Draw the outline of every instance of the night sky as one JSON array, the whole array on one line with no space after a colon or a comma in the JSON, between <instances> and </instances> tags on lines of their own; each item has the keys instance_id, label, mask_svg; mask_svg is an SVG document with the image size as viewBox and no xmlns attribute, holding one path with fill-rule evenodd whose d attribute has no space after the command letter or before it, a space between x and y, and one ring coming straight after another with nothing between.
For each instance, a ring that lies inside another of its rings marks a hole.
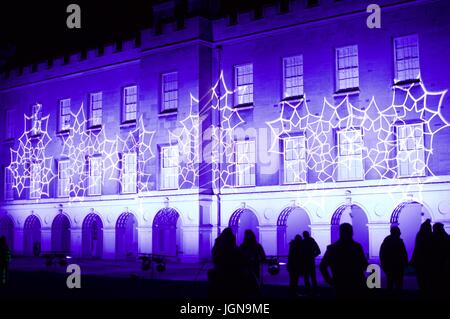
<instances>
[{"instance_id":1,"label":"night sky","mask_svg":"<svg viewBox=\"0 0 450 319\"><path fill-rule=\"evenodd\" d=\"M130 0L126 1L86 0L31 1L15 0L3 1L0 7L0 71L33 63L37 63L53 57L68 54L89 48L93 48L122 39L132 38L142 29L151 27L153 23L152 4L163 0ZM209 9L214 6L214 10L207 10L201 14L211 17L223 16L231 12L247 10L253 7L268 3L278 2L274 0L203 0ZM69 15L65 10L70 3L75 3L81 6L81 29L69 29L66 25L66 20ZM182 2L188 0L176 0Z\"/></svg>"}]
</instances>

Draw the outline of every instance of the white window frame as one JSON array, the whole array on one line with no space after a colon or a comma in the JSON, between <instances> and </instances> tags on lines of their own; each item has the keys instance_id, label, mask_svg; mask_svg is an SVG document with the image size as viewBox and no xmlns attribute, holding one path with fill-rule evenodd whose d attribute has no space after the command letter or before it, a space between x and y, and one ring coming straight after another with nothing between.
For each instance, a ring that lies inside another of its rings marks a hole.
<instances>
[{"instance_id":1,"label":"white window frame","mask_svg":"<svg viewBox=\"0 0 450 319\"><path fill-rule=\"evenodd\" d=\"M14 124L15 120L14 116L15 110L13 109L7 109L5 112L5 137L6 139L10 139L14 138L14 129L15 125Z\"/></svg>"},{"instance_id":2,"label":"white window frame","mask_svg":"<svg viewBox=\"0 0 450 319\"><path fill-rule=\"evenodd\" d=\"M7 200L13 200L14 198L14 188L13 190L14 183L14 179L12 171L7 167L5 167L4 170L4 199Z\"/></svg>"},{"instance_id":3,"label":"white window frame","mask_svg":"<svg viewBox=\"0 0 450 319\"><path fill-rule=\"evenodd\" d=\"M66 131L70 129L71 127L71 100L72 99L68 98L67 99L63 99L59 100L59 131Z\"/></svg>"},{"instance_id":4,"label":"white window frame","mask_svg":"<svg viewBox=\"0 0 450 319\"><path fill-rule=\"evenodd\" d=\"M256 185L256 144L254 140L247 140L243 141L237 141L234 143L235 151L234 150L235 158L235 169L236 173L235 184L236 187L250 187Z\"/></svg>"},{"instance_id":5,"label":"white window frame","mask_svg":"<svg viewBox=\"0 0 450 319\"><path fill-rule=\"evenodd\" d=\"M394 50L394 57L395 77L394 82L397 83L407 81L411 81L418 80L420 75L420 66L419 43L419 39L417 34L412 34L414 35L410 35L399 37L394 38L393 48ZM405 41L410 41L409 45L405 45ZM400 75L401 71L405 71L404 75ZM400 42L403 42L403 46L400 48ZM409 56L406 59L405 56L406 52ZM412 44L410 43L415 42Z\"/></svg>"},{"instance_id":6,"label":"white window frame","mask_svg":"<svg viewBox=\"0 0 450 319\"><path fill-rule=\"evenodd\" d=\"M297 55L295 56L283 57L283 99L302 96L304 95L303 60L303 55Z\"/></svg>"},{"instance_id":7,"label":"white window frame","mask_svg":"<svg viewBox=\"0 0 450 319\"><path fill-rule=\"evenodd\" d=\"M123 92L122 94L123 98L122 103L122 122L125 122L136 121L137 117L137 106L138 90L137 85L132 85L123 88ZM131 91L134 90L134 93L129 93L129 91Z\"/></svg>"},{"instance_id":8,"label":"white window frame","mask_svg":"<svg viewBox=\"0 0 450 319\"><path fill-rule=\"evenodd\" d=\"M136 193L137 187L137 155L134 151L129 153L124 153L122 156L122 175L121 177L122 193L127 194L132 193Z\"/></svg>"},{"instance_id":9,"label":"white window frame","mask_svg":"<svg viewBox=\"0 0 450 319\"><path fill-rule=\"evenodd\" d=\"M68 171L70 166L70 161L67 159L63 159L58 161L58 197L69 197L70 191L69 186L70 180ZM67 166L65 167L63 169L63 166Z\"/></svg>"},{"instance_id":10,"label":"white window frame","mask_svg":"<svg viewBox=\"0 0 450 319\"><path fill-rule=\"evenodd\" d=\"M103 97L102 90L98 92L90 93L89 98L89 119L90 127L95 127L100 126L102 125L103 111Z\"/></svg>"},{"instance_id":11,"label":"white window frame","mask_svg":"<svg viewBox=\"0 0 450 319\"><path fill-rule=\"evenodd\" d=\"M298 135L300 136L295 136L283 138L283 174L284 176L283 180L284 184L293 184L306 183L307 179L306 152L307 152L306 145L306 139L304 135Z\"/></svg>"},{"instance_id":12,"label":"white window frame","mask_svg":"<svg viewBox=\"0 0 450 319\"><path fill-rule=\"evenodd\" d=\"M96 196L101 195L102 191L102 171L103 167L102 158L101 156L91 156L93 157L89 157L88 173L89 177L88 182L89 182L88 189L88 195L92 196Z\"/></svg>"},{"instance_id":13,"label":"white window frame","mask_svg":"<svg viewBox=\"0 0 450 319\"><path fill-rule=\"evenodd\" d=\"M396 130L396 145L397 153L396 157L397 165L397 173L399 177L411 177L426 176L424 133L424 123L413 123L411 124L400 124L395 126ZM417 163L422 162L421 168L417 168Z\"/></svg>"},{"instance_id":14,"label":"white window frame","mask_svg":"<svg viewBox=\"0 0 450 319\"><path fill-rule=\"evenodd\" d=\"M253 63L247 63L243 64L234 66L234 69L235 105L239 105L252 104L254 101L254 72ZM251 71L245 70L245 69L250 67ZM242 84L241 80L244 82Z\"/></svg>"},{"instance_id":15,"label":"white window frame","mask_svg":"<svg viewBox=\"0 0 450 319\"><path fill-rule=\"evenodd\" d=\"M42 104L37 103L33 105L32 106L32 117L31 115L32 123L32 133L33 135L37 135L41 134L42 130Z\"/></svg>"},{"instance_id":16,"label":"white window frame","mask_svg":"<svg viewBox=\"0 0 450 319\"><path fill-rule=\"evenodd\" d=\"M161 112L168 111L174 111L178 109L179 89L178 76L178 72L170 72L161 74Z\"/></svg>"},{"instance_id":17,"label":"white window frame","mask_svg":"<svg viewBox=\"0 0 450 319\"><path fill-rule=\"evenodd\" d=\"M355 89L359 89L359 60L358 45L350 45L347 46L336 48L335 53L336 79L336 90L338 91ZM356 65L354 64L356 59Z\"/></svg>"},{"instance_id":18,"label":"white window frame","mask_svg":"<svg viewBox=\"0 0 450 319\"><path fill-rule=\"evenodd\" d=\"M161 146L160 151L160 163L161 179L160 188L164 190L165 189L179 189L179 153L178 144L173 145Z\"/></svg>"},{"instance_id":19,"label":"white window frame","mask_svg":"<svg viewBox=\"0 0 450 319\"><path fill-rule=\"evenodd\" d=\"M338 167L337 166L338 181L347 181L364 180L364 171L363 154L364 142L362 129L358 128L350 128L337 131L338 159L337 163ZM350 141L350 143L345 143L346 147L344 149L342 141L345 134L349 134L350 132L359 134L360 142L356 141L357 137L350 140L346 136L346 141ZM360 144L359 146L356 144Z\"/></svg>"},{"instance_id":20,"label":"white window frame","mask_svg":"<svg viewBox=\"0 0 450 319\"><path fill-rule=\"evenodd\" d=\"M30 193L29 195L30 199L37 199L41 198L41 172L41 163L37 162L33 162L29 164L31 165L30 169Z\"/></svg>"}]
</instances>

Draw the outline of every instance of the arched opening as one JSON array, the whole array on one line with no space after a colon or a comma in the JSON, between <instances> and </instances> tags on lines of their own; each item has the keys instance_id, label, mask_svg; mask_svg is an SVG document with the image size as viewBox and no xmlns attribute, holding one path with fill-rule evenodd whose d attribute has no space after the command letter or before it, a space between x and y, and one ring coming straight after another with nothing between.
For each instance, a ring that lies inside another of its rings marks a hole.
<instances>
[{"instance_id":1,"label":"arched opening","mask_svg":"<svg viewBox=\"0 0 450 319\"><path fill-rule=\"evenodd\" d=\"M239 245L243 242L245 231L246 229L252 230L255 234L258 241L259 241L259 230L258 232L259 223L256 215L251 209L242 208L237 210L231 215L229 223L229 227L231 227L237 239L237 244Z\"/></svg>"},{"instance_id":2,"label":"arched opening","mask_svg":"<svg viewBox=\"0 0 450 319\"><path fill-rule=\"evenodd\" d=\"M311 222L309 217L305 210L300 207L296 206L292 206L284 209L280 214L277 221L277 247L278 255L283 256L287 256L289 251L289 242L298 234L302 234L304 230L310 232L310 226Z\"/></svg>"},{"instance_id":3,"label":"arched opening","mask_svg":"<svg viewBox=\"0 0 450 319\"><path fill-rule=\"evenodd\" d=\"M11 217L7 215L3 215L5 216L0 217L0 237L5 236L8 247L12 250L14 246L13 247L14 231L14 225L13 221Z\"/></svg>"},{"instance_id":4,"label":"arched opening","mask_svg":"<svg viewBox=\"0 0 450 319\"><path fill-rule=\"evenodd\" d=\"M82 229L82 256L86 258L101 258L103 250L103 224L100 216L94 213L89 213L85 218L83 222Z\"/></svg>"},{"instance_id":5,"label":"arched opening","mask_svg":"<svg viewBox=\"0 0 450 319\"><path fill-rule=\"evenodd\" d=\"M349 206L345 205L342 205L335 211L332 217L331 224L331 242L336 242L339 238L339 225L343 223L350 223L353 227L353 239L357 242L361 244L366 255L370 254L369 253L369 241L368 224L368 220L367 215L362 208L357 205L353 205Z\"/></svg>"},{"instance_id":6,"label":"arched opening","mask_svg":"<svg viewBox=\"0 0 450 319\"><path fill-rule=\"evenodd\" d=\"M70 248L71 243L70 222L67 216L61 213L54 218L52 225L51 240L51 246L53 252L60 252L69 253L71 249Z\"/></svg>"},{"instance_id":7,"label":"arched opening","mask_svg":"<svg viewBox=\"0 0 450 319\"><path fill-rule=\"evenodd\" d=\"M396 207L393 212L390 219L391 225L399 226L401 232L401 236L405 244L408 254L409 258L411 258L415 243L415 239L421 225L426 219L431 219L431 215L425 208L423 205L417 202L403 202Z\"/></svg>"},{"instance_id":8,"label":"arched opening","mask_svg":"<svg viewBox=\"0 0 450 319\"><path fill-rule=\"evenodd\" d=\"M39 219L34 215L29 215L26 219L24 223L24 254L28 256L39 256L41 249L41 223Z\"/></svg>"},{"instance_id":9,"label":"arched opening","mask_svg":"<svg viewBox=\"0 0 450 319\"><path fill-rule=\"evenodd\" d=\"M127 212L121 214L118 219L116 225L116 256L120 259L134 257L138 254L138 239L137 220L132 213Z\"/></svg>"},{"instance_id":10,"label":"arched opening","mask_svg":"<svg viewBox=\"0 0 450 319\"><path fill-rule=\"evenodd\" d=\"M152 248L153 253L168 256L177 256L182 250L182 244L180 228L181 226L181 219L178 212L172 208L163 208L155 216L153 223L153 250Z\"/></svg>"}]
</instances>

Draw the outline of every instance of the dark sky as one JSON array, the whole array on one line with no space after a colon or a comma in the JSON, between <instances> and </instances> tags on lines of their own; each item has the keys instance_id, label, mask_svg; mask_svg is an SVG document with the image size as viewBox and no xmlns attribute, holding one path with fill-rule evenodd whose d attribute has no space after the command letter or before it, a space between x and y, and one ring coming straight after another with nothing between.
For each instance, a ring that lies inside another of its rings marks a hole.
<instances>
[{"instance_id":1,"label":"dark sky","mask_svg":"<svg viewBox=\"0 0 450 319\"><path fill-rule=\"evenodd\" d=\"M152 26L153 21L152 6L155 2L160 2L165 0L31 0L4 0L0 5L0 71L10 68L40 62L53 57L78 52L83 49L93 48L122 39L134 37L141 30ZM203 14L210 16L222 16L234 11L242 11L266 3L272 3L287 0L202 0L207 8ZM66 11L67 6L72 3L77 3L81 8L81 29L69 29L66 25L66 20L69 15ZM175 0L180 3L187 0Z\"/></svg>"}]
</instances>

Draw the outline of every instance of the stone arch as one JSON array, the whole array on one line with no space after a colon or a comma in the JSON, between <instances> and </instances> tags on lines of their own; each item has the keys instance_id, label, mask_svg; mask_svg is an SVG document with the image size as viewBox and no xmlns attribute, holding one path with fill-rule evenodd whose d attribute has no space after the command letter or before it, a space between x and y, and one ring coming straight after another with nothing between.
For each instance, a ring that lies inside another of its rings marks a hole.
<instances>
[{"instance_id":1,"label":"stone arch","mask_svg":"<svg viewBox=\"0 0 450 319\"><path fill-rule=\"evenodd\" d=\"M294 238L296 234L302 234L303 231L307 231L310 232L311 220L310 214L308 212L304 207L296 206L290 206L283 209L280 213L277 220L277 249L278 255L283 256L287 256L289 248L289 242Z\"/></svg>"},{"instance_id":2,"label":"stone arch","mask_svg":"<svg viewBox=\"0 0 450 319\"><path fill-rule=\"evenodd\" d=\"M33 255L37 257L40 253L41 249L41 230L42 224L40 220L37 216L33 214L28 216L25 220L24 225L24 254L28 256L32 256Z\"/></svg>"},{"instance_id":3,"label":"stone arch","mask_svg":"<svg viewBox=\"0 0 450 319\"><path fill-rule=\"evenodd\" d=\"M11 216L6 214L0 217L0 237L5 236L7 244L11 250L13 249L14 245L14 222Z\"/></svg>"},{"instance_id":4,"label":"stone arch","mask_svg":"<svg viewBox=\"0 0 450 319\"><path fill-rule=\"evenodd\" d=\"M53 220L51 228L51 245L52 251L56 252L69 253L71 250L71 230L70 232L71 225L69 217L63 213L58 213Z\"/></svg>"},{"instance_id":5,"label":"stone arch","mask_svg":"<svg viewBox=\"0 0 450 319\"><path fill-rule=\"evenodd\" d=\"M182 240L181 227L182 223L181 214L174 208L167 207L159 210L156 214L153 220L152 231L152 253L167 256L178 256L182 251Z\"/></svg>"},{"instance_id":6,"label":"stone arch","mask_svg":"<svg viewBox=\"0 0 450 319\"><path fill-rule=\"evenodd\" d=\"M235 210L230 217L229 222L229 226L233 231L236 236L238 246L243 241L245 230L249 229L253 231L258 241L259 241L259 227L260 223L257 215L252 209L246 208L240 208Z\"/></svg>"},{"instance_id":7,"label":"stone arch","mask_svg":"<svg viewBox=\"0 0 450 319\"><path fill-rule=\"evenodd\" d=\"M82 225L82 256L86 258L101 258L103 251L103 222L100 216L96 213L91 212L84 219Z\"/></svg>"},{"instance_id":8,"label":"stone arch","mask_svg":"<svg viewBox=\"0 0 450 319\"><path fill-rule=\"evenodd\" d=\"M333 214L331 218L331 242L335 242L339 237L339 228L340 224L345 223L350 223L353 227L353 239L361 244L367 256L369 253L369 242L368 219L368 215L364 209L358 204L354 204L350 205L343 204L336 209Z\"/></svg>"},{"instance_id":9,"label":"stone arch","mask_svg":"<svg viewBox=\"0 0 450 319\"><path fill-rule=\"evenodd\" d=\"M131 257L135 257L138 253L138 224L136 216L130 212L123 212L118 218L116 224L116 257L120 259Z\"/></svg>"}]
</instances>

